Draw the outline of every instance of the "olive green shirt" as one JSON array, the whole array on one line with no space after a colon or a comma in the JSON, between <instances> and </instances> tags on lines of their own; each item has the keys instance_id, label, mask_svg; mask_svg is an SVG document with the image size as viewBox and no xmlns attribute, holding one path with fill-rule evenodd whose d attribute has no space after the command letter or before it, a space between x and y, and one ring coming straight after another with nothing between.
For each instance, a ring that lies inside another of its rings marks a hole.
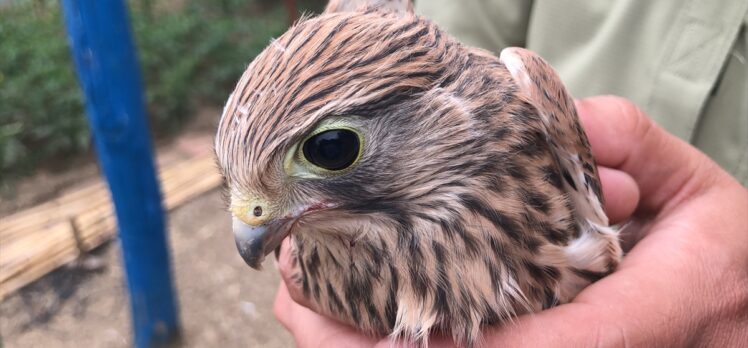
<instances>
[{"instance_id":1,"label":"olive green shirt","mask_svg":"<svg viewBox=\"0 0 748 348\"><path fill-rule=\"evenodd\" d=\"M617 0L419 0L415 9L467 44L485 48L497 53L507 46L527 47L547 59L558 71L562 79L576 98L612 93L632 100L658 123L677 136L690 142L707 154L744 184L748 184L748 60L748 0Z\"/></svg>"}]
</instances>

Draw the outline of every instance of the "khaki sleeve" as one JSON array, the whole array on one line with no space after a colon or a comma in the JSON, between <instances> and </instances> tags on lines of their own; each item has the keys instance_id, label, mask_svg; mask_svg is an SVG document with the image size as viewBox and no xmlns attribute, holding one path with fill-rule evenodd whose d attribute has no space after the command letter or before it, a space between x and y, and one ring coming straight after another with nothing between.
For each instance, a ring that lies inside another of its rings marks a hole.
<instances>
[{"instance_id":1,"label":"khaki sleeve","mask_svg":"<svg viewBox=\"0 0 748 348\"><path fill-rule=\"evenodd\" d=\"M746 26L748 22L748 0L699 1L695 0L667 0L649 1L627 0L608 1L588 0L535 0L527 38L527 47L547 59L558 71L567 87L577 98L605 94L624 96L636 103L656 122L673 134L691 143L709 156L744 184L748 184L748 58Z\"/></svg>"},{"instance_id":2,"label":"khaki sleeve","mask_svg":"<svg viewBox=\"0 0 748 348\"><path fill-rule=\"evenodd\" d=\"M524 47L532 2L528 0L496 0L474 1L439 0L421 0L415 2L415 8L417 13L432 20L449 33L465 44L490 50L497 54L505 47L514 46Z\"/></svg>"},{"instance_id":3,"label":"khaki sleeve","mask_svg":"<svg viewBox=\"0 0 748 348\"><path fill-rule=\"evenodd\" d=\"M744 186L748 186L748 18L748 12L746 12L744 24L712 93L706 104L698 124L694 131L693 144L703 151L739 180Z\"/></svg>"}]
</instances>

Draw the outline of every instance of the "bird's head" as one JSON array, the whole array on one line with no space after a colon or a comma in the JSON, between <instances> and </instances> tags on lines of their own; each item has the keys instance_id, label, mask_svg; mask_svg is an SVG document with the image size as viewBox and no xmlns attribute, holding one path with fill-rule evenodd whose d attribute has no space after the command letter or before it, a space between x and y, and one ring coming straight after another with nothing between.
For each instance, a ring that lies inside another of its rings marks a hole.
<instances>
[{"instance_id":1,"label":"bird's head","mask_svg":"<svg viewBox=\"0 0 748 348\"><path fill-rule=\"evenodd\" d=\"M494 179L481 177L502 161L493 149L498 137L517 140L509 126L497 131L495 112L511 112L512 105L502 102L501 86L486 79L466 78L472 60L482 60L481 54L468 54L464 47L442 33L430 22L403 11L368 10L363 12L336 12L301 21L269 45L248 67L226 105L218 130L215 145L219 165L227 181L236 243L243 258L252 268L258 268L266 255L278 247L289 233L353 240L369 233L380 233L380 238L401 239L397 231L413 229L413 221L426 219L440 226L453 224L466 205L463 193L470 193L472 202L481 199L482 189ZM498 101L492 104L476 99L478 94Z\"/></svg>"},{"instance_id":2,"label":"bird's head","mask_svg":"<svg viewBox=\"0 0 748 348\"><path fill-rule=\"evenodd\" d=\"M274 250L289 233L325 233L351 237L389 217L402 214L407 200L425 195L446 180L445 164L457 165L459 158L449 159L453 154L443 151L464 141L471 131L468 118L440 117L450 106L423 102L427 95L448 72L445 55L459 54L448 39L439 37L437 29L428 22L411 15L391 11L335 12L331 5L323 16L303 20L269 45L249 66L228 101L219 126L215 146L219 165L227 181L236 242L242 256L251 267L258 268L266 254Z\"/></svg>"}]
</instances>

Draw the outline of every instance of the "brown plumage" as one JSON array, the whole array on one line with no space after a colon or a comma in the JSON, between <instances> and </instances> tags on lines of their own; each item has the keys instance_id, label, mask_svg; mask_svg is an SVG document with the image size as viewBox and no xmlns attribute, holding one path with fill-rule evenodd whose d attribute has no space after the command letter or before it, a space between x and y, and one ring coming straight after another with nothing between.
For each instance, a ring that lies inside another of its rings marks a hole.
<instances>
[{"instance_id":1,"label":"brown plumage","mask_svg":"<svg viewBox=\"0 0 748 348\"><path fill-rule=\"evenodd\" d=\"M480 326L500 323L517 315L541 310L570 300L586 285L612 271L622 255L615 235L602 211L600 185L586 137L578 122L573 103L551 68L541 58L521 49L504 50L500 60L488 52L463 46L426 20L413 15L406 1L378 1L375 7L349 7L333 2L322 16L302 20L271 44L250 64L227 103L216 136L217 159L229 186L237 245L248 264L254 267L290 233L298 270L295 278L305 293L324 314L338 318L371 335L388 335L424 343L430 332L444 332L466 347L478 343ZM333 148L328 156L350 153L353 163L330 171L309 159L310 141L329 130L357 138L343 144L356 150Z\"/></svg>"}]
</instances>

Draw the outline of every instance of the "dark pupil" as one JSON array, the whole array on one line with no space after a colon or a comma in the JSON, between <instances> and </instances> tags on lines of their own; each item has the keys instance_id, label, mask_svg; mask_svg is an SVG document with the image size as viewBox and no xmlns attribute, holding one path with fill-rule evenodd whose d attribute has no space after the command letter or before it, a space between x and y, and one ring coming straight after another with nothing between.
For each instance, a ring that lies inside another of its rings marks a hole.
<instances>
[{"instance_id":1,"label":"dark pupil","mask_svg":"<svg viewBox=\"0 0 748 348\"><path fill-rule=\"evenodd\" d=\"M341 170L347 168L356 160L359 150L359 140L357 134L352 131L344 129L334 129L319 133L308 139L303 146L303 154L308 161L320 167L330 170Z\"/></svg>"}]
</instances>

